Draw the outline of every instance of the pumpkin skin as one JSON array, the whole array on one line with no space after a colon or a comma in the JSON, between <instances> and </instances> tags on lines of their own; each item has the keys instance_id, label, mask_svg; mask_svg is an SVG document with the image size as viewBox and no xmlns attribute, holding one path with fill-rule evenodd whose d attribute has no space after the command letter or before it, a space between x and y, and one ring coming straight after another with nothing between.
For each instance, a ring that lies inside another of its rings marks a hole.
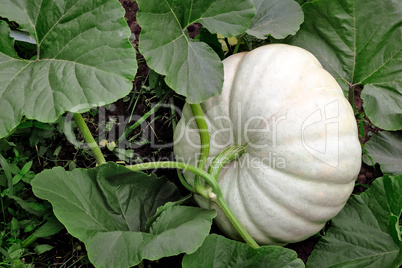
<instances>
[{"instance_id":1,"label":"pumpkin skin","mask_svg":"<svg viewBox=\"0 0 402 268\"><path fill-rule=\"evenodd\" d=\"M327 72L310 52L298 47L281 44L271 44L256 49L250 52L236 54L224 60L224 82L222 93L205 101L201 106L209 129L211 144L209 161L230 144L246 145L245 152L239 159L228 164L221 170L218 181L224 198L233 212L257 243L264 244L282 245L303 240L317 233L327 221L336 215L343 208L353 189L355 180L359 172L361 163L361 147L359 142L356 122L353 111L336 80ZM200 137L190 108L187 103L183 109L182 117L176 128L174 135L174 153L177 160L195 165L200 151ZM240 239L237 232L217 205L197 195L196 201L201 207L217 209L218 214L216 222L220 229L231 238ZM191 185L195 176L186 171L184 175Z\"/></svg>"}]
</instances>

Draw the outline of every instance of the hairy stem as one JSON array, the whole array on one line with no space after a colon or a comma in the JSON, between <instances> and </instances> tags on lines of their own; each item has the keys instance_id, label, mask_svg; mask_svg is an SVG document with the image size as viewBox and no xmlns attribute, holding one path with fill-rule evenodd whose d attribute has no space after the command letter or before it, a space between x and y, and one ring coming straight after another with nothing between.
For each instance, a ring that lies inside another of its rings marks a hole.
<instances>
[{"instance_id":1,"label":"hairy stem","mask_svg":"<svg viewBox=\"0 0 402 268\"><path fill-rule=\"evenodd\" d=\"M106 161L98 145L94 139L91 133L82 116L80 113L74 113L73 116L78 128L82 135L85 141L90 148L96 160L97 164L101 165L102 164L106 163Z\"/></svg>"},{"instance_id":2,"label":"hairy stem","mask_svg":"<svg viewBox=\"0 0 402 268\"><path fill-rule=\"evenodd\" d=\"M0 253L4 255L8 260L12 266L12 267L16 267L14 265L14 260L12 256L11 258L11 256L4 248L0 247Z\"/></svg>"},{"instance_id":3,"label":"hairy stem","mask_svg":"<svg viewBox=\"0 0 402 268\"><path fill-rule=\"evenodd\" d=\"M233 213L228 205L222 196L223 195L218 195L216 200L213 202L217 203L227 217L235 228L236 229L247 244L254 248L259 248L259 246L251 236Z\"/></svg>"},{"instance_id":4,"label":"hairy stem","mask_svg":"<svg viewBox=\"0 0 402 268\"><path fill-rule=\"evenodd\" d=\"M38 237L32 234L28 237L28 238L23 241L22 246L24 248L28 247L30 245L38 239Z\"/></svg>"},{"instance_id":5,"label":"hairy stem","mask_svg":"<svg viewBox=\"0 0 402 268\"><path fill-rule=\"evenodd\" d=\"M237 37L237 43L235 48L233 52L233 54L239 53L238 52L239 48L242 40L245 34L244 33L240 35Z\"/></svg>"},{"instance_id":6,"label":"hairy stem","mask_svg":"<svg viewBox=\"0 0 402 268\"><path fill-rule=\"evenodd\" d=\"M14 194L12 177L11 168L7 161L6 160L3 156L4 155L0 154L0 165L3 169L5 177L6 176L8 187L8 193L13 195ZM3 210L3 207L2 208Z\"/></svg>"},{"instance_id":7,"label":"hairy stem","mask_svg":"<svg viewBox=\"0 0 402 268\"><path fill-rule=\"evenodd\" d=\"M176 113L174 105L174 101L173 97L169 97L170 107L170 111L172 119L171 122L172 122L172 126L173 134L175 130L177 125L176 120L175 113ZM196 193L196 190L189 184L187 182L179 169L176 170L180 181L184 187L188 190L193 193Z\"/></svg>"},{"instance_id":8,"label":"hairy stem","mask_svg":"<svg viewBox=\"0 0 402 268\"><path fill-rule=\"evenodd\" d=\"M236 159L238 159L241 155L245 153L245 147L246 145L241 146L237 145L233 145L228 147L218 154L212 161L210 167L209 165L208 173L212 175L216 180L218 180L219 174L224 165L231 162Z\"/></svg>"},{"instance_id":9,"label":"hairy stem","mask_svg":"<svg viewBox=\"0 0 402 268\"><path fill-rule=\"evenodd\" d=\"M173 97L170 97L169 100L170 106L170 110L172 118L171 123L172 121L172 127L174 133L177 124L175 119L175 115L176 111L175 110L174 101Z\"/></svg>"},{"instance_id":10,"label":"hairy stem","mask_svg":"<svg viewBox=\"0 0 402 268\"><path fill-rule=\"evenodd\" d=\"M206 165L209 154L210 148L210 138L207 124L203 113L200 104L190 104L191 109L195 119L197 126L199 130L201 146L200 153L200 158L199 156L197 167L200 169L204 170ZM196 174L194 182L194 186L197 192L205 192L206 190L205 186L201 182Z\"/></svg>"},{"instance_id":11,"label":"hairy stem","mask_svg":"<svg viewBox=\"0 0 402 268\"><path fill-rule=\"evenodd\" d=\"M133 171L137 171L153 169L160 168L176 168L181 170L185 170L193 173L198 176L203 178L214 190L218 189L220 193L220 188L216 180L208 173L204 170L194 166L185 163L172 161L163 161L159 162L149 162L137 164L129 166L125 166L129 169ZM203 191L198 193L204 196L202 197L209 199L209 194L208 192L205 196Z\"/></svg>"}]
</instances>

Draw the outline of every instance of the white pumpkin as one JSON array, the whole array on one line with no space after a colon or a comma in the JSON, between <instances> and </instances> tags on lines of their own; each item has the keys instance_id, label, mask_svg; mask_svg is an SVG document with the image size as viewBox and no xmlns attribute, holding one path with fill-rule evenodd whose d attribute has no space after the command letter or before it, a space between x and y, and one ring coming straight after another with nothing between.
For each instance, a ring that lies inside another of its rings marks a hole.
<instances>
[{"instance_id":1,"label":"white pumpkin","mask_svg":"<svg viewBox=\"0 0 402 268\"><path fill-rule=\"evenodd\" d=\"M209 129L211 143L210 160L230 144L246 145L245 152L239 159L228 164L222 169L218 181L225 199L232 210L246 229L259 244L273 244L280 245L303 240L319 231L327 221L336 215L344 206L351 193L361 165L361 148L358 138L358 131L353 111L336 80L326 71L312 54L302 48L280 44L271 44L256 49L250 52L236 54L224 60L224 83L221 95L209 99L201 104ZM177 160L195 165L199 155L200 147L199 133L189 105L186 104L174 135L175 141L174 152ZM202 208L215 208L218 212L216 223L231 238L240 239L238 234L221 210L213 203L199 196L196 200ZM194 179L193 174L185 173L186 178L191 184Z\"/></svg>"}]
</instances>

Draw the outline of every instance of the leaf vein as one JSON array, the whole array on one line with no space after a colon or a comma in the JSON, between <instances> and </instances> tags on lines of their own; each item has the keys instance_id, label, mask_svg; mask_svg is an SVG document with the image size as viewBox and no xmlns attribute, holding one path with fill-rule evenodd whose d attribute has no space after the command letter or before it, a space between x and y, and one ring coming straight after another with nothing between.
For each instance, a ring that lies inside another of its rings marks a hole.
<instances>
[{"instance_id":1,"label":"leaf vein","mask_svg":"<svg viewBox=\"0 0 402 268\"><path fill-rule=\"evenodd\" d=\"M391 60L395 57L394 56L398 54L401 50L401 47L399 50L388 59L381 65L375 70L372 73L368 75L357 84L361 84L367 79L375 73L377 72L383 67Z\"/></svg>"}]
</instances>

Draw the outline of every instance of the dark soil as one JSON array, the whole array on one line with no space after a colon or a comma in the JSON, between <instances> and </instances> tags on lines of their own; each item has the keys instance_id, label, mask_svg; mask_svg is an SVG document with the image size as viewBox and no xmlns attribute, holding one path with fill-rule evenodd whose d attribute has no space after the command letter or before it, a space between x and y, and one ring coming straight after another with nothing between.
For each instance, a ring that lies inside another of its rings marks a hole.
<instances>
[{"instance_id":1,"label":"dark soil","mask_svg":"<svg viewBox=\"0 0 402 268\"><path fill-rule=\"evenodd\" d=\"M364 113L363 106L363 101L360 96L361 95L362 87L356 87L355 90L354 102L357 110L360 114L364 115L362 120L364 135L360 135L359 139L362 144L365 144L371 137L373 135L379 131L381 131L381 129L373 125L369 119ZM362 192L366 190L367 188L361 185L369 186L377 178L383 175L379 168L369 166L362 162L362 166L356 182L356 185L353 194L357 194Z\"/></svg>"}]
</instances>

